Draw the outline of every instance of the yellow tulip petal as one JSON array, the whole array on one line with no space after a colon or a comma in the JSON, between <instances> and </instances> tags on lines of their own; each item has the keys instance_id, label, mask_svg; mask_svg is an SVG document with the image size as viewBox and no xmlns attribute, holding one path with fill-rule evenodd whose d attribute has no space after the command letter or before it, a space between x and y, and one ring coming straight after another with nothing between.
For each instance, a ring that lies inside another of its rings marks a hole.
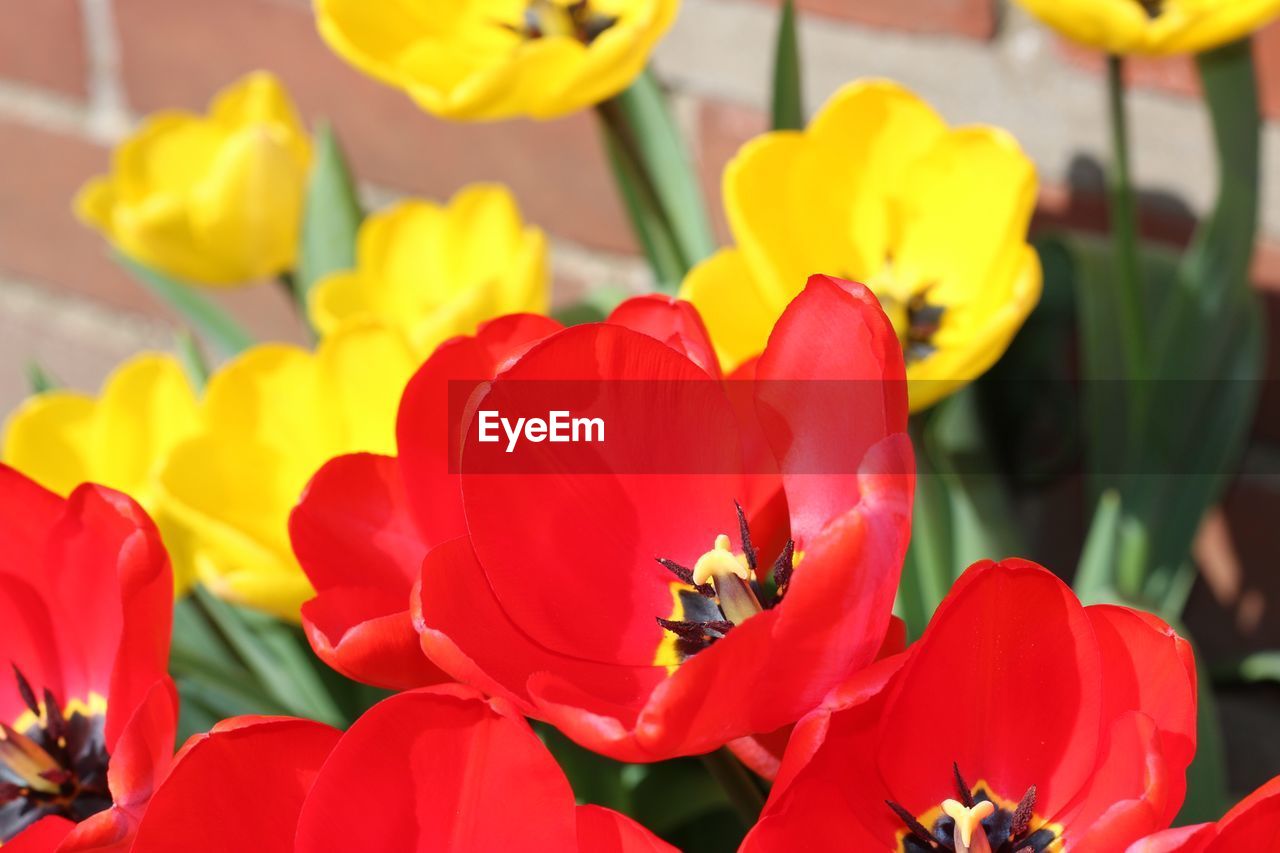
<instances>
[{"instance_id":1,"label":"yellow tulip petal","mask_svg":"<svg viewBox=\"0 0 1280 853\"><path fill-rule=\"evenodd\" d=\"M308 458L325 456L334 448L340 447L341 426L320 415L329 410L312 354L300 348L282 344L265 344L250 349L215 373L206 389L203 412L207 430L214 431L230 443L255 442L280 448L284 452Z\"/></svg>"},{"instance_id":2,"label":"yellow tulip petal","mask_svg":"<svg viewBox=\"0 0 1280 853\"><path fill-rule=\"evenodd\" d=\"M1235 41L1275 19L1280 13L1280 0L1169 0L1165 0L1162 14L1151 23L1144 51L1159 54L1171 54L1200 52Z\"/></svg>"},{"instance_id":3,"label":"yellow tulip petal","mask_svg":"<svg viewBox=\"0 0 1280 853\"><path fill-rule=\"evenodd\" d=\"M3 461L32 478L46 488L65 496L78 484L94 479L93 469L94 457L90 451L92 424L95 402L90 396L64 390L54 390L27 398L7 420L3 445Z\"/></svg>"},{"instance_id":4,"label":"yellow tulip petal","mask_svg":"<svg viewBox=\"0 0 1280 853\"><path fill-rule=\"evenodd\" d=\"M183 194L197 183L214 160L228 136L227 130L196 115L173 111L153 114L147 117L138 131L119 146L113 156L113 174L117 191L125 203L137 203L161 191L172 194Z\"/></svg>"},{"instance_id":5,"label":"yellow tulip petal","mask_svg":"<svg viewBox=\"0 0 1280 853\"><path fill-rule=\"evenodd\" d=\"M523 223L514 198L507 188L498 184L473 184L458 192L450 201L447 213L445 243L453 249L448 253L450 281L470 284L492 280L501 274L510 255L515 251L523 233ZM447 298L457 292L444 294Z\"/></svg>"},{"instance_id":6,"label":"yellow tulip petal","mask_svg":"<svg viewBox=\"0 0 1280 853\"><path fill-rule=\"evenodd\" d=\"M316 367L324 396L323 414L341 429L341 445L343 452L395 453L395 417L404 388L420 361L401 334L384 326L371 324L346 328L323 341L316 355Z\"/></svg>"},{"instance_id":7,"label":"yellow tulip petal","mask_svg":"<svg viewBox=\"0 0 1280 853\"><path fill-rule=\"evenodd\" d=\"M306 179L305 168L298 163L289 148L289 138L273 125L255 125L236 132L222 147L190 196L190 219L196 239L213 254L225 257L236 274L236 282L276 274L291 267L296 253L303 192ZM224 283L210 278L206 283Z\"/></svg>"},{"instance_id":8,"label":"yellow tulip petal","mask_svg":"<svg viewBox=\"0 0 1280 853\"><path fill-rule=\"evenodd\" d=\"M1018 330L1039 301L1042 289L1042 272L1038 255L1030 246L1023 245L1020 250L1006 299L993 311L982 318L982 322L973 326L962 339L945 346L939 346L933 354L909 365L907 370L910 405L912 412L927 408L965 384L980 376L994 364L1007 349Z\"/></svg>"},{"instance_id":9,"label":"yellow tulip petal","mask_svg":"<svg viewBox=\"0 0 1280 853\"><path fill-rule=\"evenodd\" d=\"M998 267L1023 247L1037 188L1034 166L1010 136L992 128L971 128L953 131L914 164L895 194L896 229L900 235L894 254L892 275L913 292L926 291L930 303L949 305L982 302L988 305L1002 304L1008 293L992 278Z\"/></svg>"},{"instance_id":10,"label":"yellow tulip petal","mask_svg":"<svg viewBox=\"0 0 1280 853\"><path fill-rule=\"evenodd\" d=\"M158 463L171 448L194 432L198 423L195 393L181 366L175 358L167 354L145 353L129 360L119 367L106 382L96 410L92 432L92 452L96 463L95 480L126 492L136 497L147 492Z\"/></svg>"},{"instance_id":11,"label":"yellow tulip petal","mask_svg":"<svg viewBox=\"0 0 1280 853\"><path fill-rule=\"evenodd\" d=\"M306 579L292 556L287 533L287 518L314 470L324 462L323 458L308 458L303 454L280 451L252 441L229 442L220 437L204 435L180 444L170 455L159 477L160 506L195 537L195 571L202 581L221 594L223 579L237 575L259 575L268 587L275 583L295 592ZM291 617L296 619L298 599ZM262 602L244 601L262 607Z\"/></svg>"},{"instance_id":12,"label":"yellow tulip petal","mask_svg":"<svg viewBox=\"0 0 1280 853\"><path fill-rule=\"evenodd\" d=\"M305 168L310 160L310 148L305 128L289 95L277 78L269 72L259 71L249 74L220 92L210 106L210 119L222 124L231 132L249 127L275 125L279 131L277 138L283 140L300 167Z\"/></svg>"},{"instance_id":13,"label":"yellow tulip petal","mask_svg":"<svg viewBox=\"0 0 1280 853\"><path fill-rule=\"evenodd\" d=\"M743 362L762 352L775 322L785 305L775 303L764 298L741 252L734 249L723 249L693 268L683 282L679 297L692 303L699 311L707 327L723 368L730 372Z\"/></svg>"},{"instance_id":14,"label":"yellow tulip petal","mask_svg":"<svg viewBox=\"0 0 1280 853\"><path fill-rule=\"evenodd\" d=\"M1042 21L1071 39L1108 52L1121 54L1140 50L1145 42L1149 16L1138 0L1017 0L1017 2Z\"/></svg>"},{"instance_id":15,"label":"yellow tulip petal","mask_svg":"<svg viewBox=\"0 0 1280 853\"><path fill-rule=\"evenodd\" d=\"M114 186L108 178L99 176L90 179L80 189L73 200L73 208L77 216L82 222L108 234L112 231L112 213L116 202Z\"/></svg>"},{"instance_id":16,"label":"yellow tulip petal","mask_svg":"<svg viewBox=\"0 0 1280 853\"><path fill-rule=\"evenodd\" d=\"M366 285L358 272L344 271L330 274L319 280L312 288L308 295L308 314L313 325L321 336L332 334L346 321L363 321L372 318L368 292L372 287Z\"/></svg>"}]
</instances>

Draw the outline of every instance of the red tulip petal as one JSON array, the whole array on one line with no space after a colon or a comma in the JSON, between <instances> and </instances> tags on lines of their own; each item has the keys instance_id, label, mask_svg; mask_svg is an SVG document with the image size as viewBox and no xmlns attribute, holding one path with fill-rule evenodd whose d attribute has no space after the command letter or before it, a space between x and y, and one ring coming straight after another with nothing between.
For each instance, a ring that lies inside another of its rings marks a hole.
<instances>
[{"instance_id":1,"label":"red tulip petal","mask_svg":"<svg viewBox=\"0 0 1280 853\"><path fill-rule=\"evenodd\" d=\"M155 682L124 727L109 762L108 779L113 801L117 807L128 808L144 806L166 774L174 756L179 700L173 681L167 676Z\"/></svg>"},{"instance_id":2,"label":"red tulip petal","mask_svg":"<svg viewBox=\"0 0 1280 853\"><path fill-rule=\"evenodd\" d=\"M13 669L17 668L37 692L46 687L59 696L65 696L64 671L54 619L46 601L34 586L19 576L5 574L0 568L0 625L4 625L0 640L0 689L0 719L11 723L26 710Z\"/></svg>"},{"instance_id":3,"label":"red tulip petal","mask_svg":"<svg viewBox=\"0 0 1280 853\"><path fill-rule=\"evenodd\" d=\"M652 337L681 353L715 379L721 377L721 369L708 333L702 319L692 304L668 295L650 294L631 298L618 305L605 321L611 324L619 325Z\"/></svg>"},{"instance_id":4,"label":"red tulip petal","mask_svg":"<svg viewBox=\"0 0 1280 853\"><path fill-rule=\"evenodd\" d=\"M840 839L840 850L892 850L902 825L885 803L891 796L873 765L877 723L887 707L885 685L897 670L897 660L876 665L853 679L845 691L846 704L840 707L823 706L797 722L783 764L759 822L742 845L742 853L770 853L806 849L833 850L833 839Z\"/></svg>"},{"instance_id":5,"label":"red tulip petal","mask_svg":"<svg viewBox=\"0 0 1280 853\"><path fill-rule=\"evenodd\" d=\"M1090 620L1069 588L1046 570L1021 560L1001 564L979 563L967 570L941 605L921 639L912 648L888 706L879 737L877 761L894 799L914 813L921 813L952 794L952 765L955 761L970 782L985 781L997 795L1016 800L1032 785L1038 786L1037 809L1054 814L1090 781L1097 755L1101 704L1101 663Z\"/></svg>"},{"instance_id":6,"label":"red tulip petal","mask_svg":"<svg viewBox=\"0 0 1280 853\"><path fill-rule=\"evenodd\" d=\"M45 547L49 531L63 513L65 502L62 498L6 465L0 464L0 542L6 555L3 571L23 577L38 588L42 588L45 575L43 561Z\"/></svg>"},{"instance_id":7,"label":"red tulip petal","mask_svg":"<svg viewBox=\"0 0 1280 853\"><path fill-rule=\"evenodd\" d=\"M1138 841L1129 847L1126 853L1205 853L1214 849L1211 844L1217 836L1217 825L1211 823L1171 829L1154 834ZM1221 853L1230 853L1224 848Z\"/></svg>"},{"instance_id":8,"label":"red tulip petal","mask_svg":"<svg viewBox=\"0 0 1280 853\"><path fill-rule=\"evenodd\" d=\"M441 344L405 387L397 418L397 442L412 512L429 547L466 533L457 467L450 467L451 424L447 415L451 402L459 398L461 384L469 381L477 385L492 378L505 363L537 341L563 328L556 321L537 315L520 314L503 316L481 326L474 337L459 337Z\"/></svg>"},{"instance_id":9,"label":"red tulip petal","mask_svg":"<svg viewBox=\"0 0 1280 853\"><path fill-rule=\"evenodd\" d=\"M312 649L330 667L354 680L392 690L402 690L451 680L425 656L411 618L409 604L412 587L403 592L371 587L337 587L325 590L301 607L302 622Z\"/></svg>"},{"instance_id":10,"label":"red tulip petal","mask_svg":"<svg viewBox=\"0 0 1280 853\"><path fill-rule=\"evenodd\" d=\"M533 347L496 381L479 405L512 417L564 407L577 416L602 417L609 431L603 445L527 443L508 456L499 444L480 445L469 435L463 459L463 500L473 545L497 598L514 623L541 645L568 655L627 665L651 664L664 633L655 618L671 614L671 575L655 561L662 556L690 566L711 547L717 534L736 529L733 502L740 494L741 449L736 442L736 419L718 384L687 359L654 339L617 326L597 324L573 327ZM618 473L575 473L566 459L607 453L603 466ZM492 473L503 469L508 458L519 473Z\"/></svg>"},{"instance_id":11,"label":"red tulip petal","mask_svg":"<svg viewBox=\"0 0 1280 853\"><path fill-rule=\"evenodd\" d=\"M1099 604L1086 609L1098 639L1103 667L1104 689L1103 719L1114 719L1128 711L1139 711L1150 717L1161 734L1161 747L1173 771L1179 776L1194 756L1196 739L1197 679L1192 647L1158 617L1123 607Z\"/></svg>"},{"instance_id":12,"label":"red tulip petal","mask_svg":"<svg viewBox=\"0 0 1280 853\"><path fill-rule=\"evenodd\" d=\"M260 853L292 853L294 831L304 798L341 733L325 724L288 718L251 718L226 721L207 734L194 736L183 749L169 775L155 793L138 829L132 853L169 853L178 849L187 853L221 853L235 849Z\"/></svg>"},{"instance_id":13,"label":"red tulip petal","mask_svg":"<svg viewBox=\"0 0 1280 853\"><path fill-rule=\"evenodd\" d=\"M409 597L428 548L411 517L397 459L369 454L358 454L332 459L315 475L290 519L290 531L295 553L319 595L302 606L302 620L311 645L322 660L351 679L391 689L407 689L446 680L442 673L425 659L408 615Z\"/></svg>"},{"instance_id":14,"label":"red tulip petal","mask_svg":"<svg viewBox=\"0 0 1280 853\"><path fill-rule=\"evenodd\" d=\"M1102 757L1079 804L1070 808L1068 814L1050 818L1064 826L1064 838L1069 848L1099 853L1123 853L1131 843L1168 824L1182 800L1185 784L1183 772L1168 765L1159 749L1160 733L1151 718L1142 713L1130 712L1114 720L1101 753Z\"/></svg>"},{"instance_id":15,"label":"red tulip petal","mask_svg":"<svg viewBox=\"0 0 1280 853\"><path fill-rule=\"evenodd\" d=\"M448 685L399 694L376 705L353 724L331 753L303 808L297 826L296 853L366 850L437 851L442 850L573 850L576 840L573 793L561 769L530 728L516 713L496 707L466 688Z\"/></svg>"},{"instance_id":16,"label":"red tulip petal","mask_svg":"<svg viewBox=\"0 0 1280 853\"><path fill-rule=\"evenodd\" d=\"M139 821L133 811L119 808L111 808L93 815L74 825L57 848L58 853L130 853ZM8 853L8 845L4 849Z\"/></svg>"},{"instance_id":17,"label":"red tulip petal","mask_svg":"<svg viewBox=\"0 0 1280 853\"><path fill-rule=\"evenodd\" d=\"M757 406L761 423L780 464L792 518L792 534L800 547L856 502L859 488L856 474L868 450L887 436L906 430L907 398L902 351L895 332L874 295L862 285L816 274L780 317L757 366Z\"/></svg>"},{"instance_id":18,"label":"red tulip petal","mask_svg":"<svg viewBox=\"0 0 1280 853\"><path fill-rule=\"evenodd\" d=\"M402 610L428 548L411 515L397 459L365 453L339 457L329 461L314 476L291 515L289 525L293 549L309 579L319 592L334 587L367 586L402 592Z\"/></svg>"},{"instance_id":19,"label":"red tulip petal","mask_svg":"<svg viewBox=\"0 0 1280 853\"><path fill-rule=\"evenodd\" d=\"M658 838L642 826L623 815L597 805L579 805L575 811L577 828L578 848L583 853L675 853L676 849Z\"/></svg>"},{"instance_id":20,"label":"red tulip petal","mask_svg":"<svg viewBox=\"0 0 1280 853\"><path fill-rule=\"evenodd\" d=\"M52 853L75 826L74 822L52 814L40 819L4 844L5 853Z\"/></svg>"},{"instance_id":21,"label":"red tulip petal","mask_svg":"<svg viewBox=\"0 0 1280 853\"><path fill-rule=\"evenodd\" d=\"M1257 850L1280 849L1280 775L1262 786L1230 810L1219 823L1219 838L1211 848L1215 853L1248 849L1250 844Z\"/></svg>"},{"instance_id":22,"label":"red tulip petal","mask_svg":"<svg viewBox=\"0 0 1280 853\"><path fill-rule=\"evenodd\" d=\"M783 604L735 627L729 636L684 663L671 679L659 687L639 721L637 733L643 745L658 755L688 754L706 751L742 735L771 731L793 721L818 704L828 691L874 660L884 642L900 569L908 542L913 478L882 473L892 467L909 470L910 448L905 436L894 436L868 454L870 473L860 478L860 502L815 538L797 566Z\"/></svg>"},{"instance_id":23,"label":"red tulip petal","mask_svg":"<svg viewBox=\"0 0 1280 853\"><path fill-rule=\"evenodd\" d=\"M558 654L538 645L515 627L495 599L467 539L458 539L435 548L424 562L421 589L414 597L414 622L421 635L422 648L437 665L459 681L473 685L491 695L502 696L526 710L532 710L526 686L531 674L552 671L576 683L590 686L596 696L630 709L625 716L628 727L633 724L636 712L656 683L666 676L663 670L652 667L632 668L604 665Z\"/></svg>"},{"instance_id":24,"label":"red tulip petal","mask_svg":"<svg viewBox=\"0 0 1280 853\"><path fill-rule=\"evenodd\" d=\"M108 695L106 746L111 752L123 727L157 681L167 675L173 601L173 582L168 557L156 528L140 507L127 496L99 486L81 485L68 498L64 515L50 532L45 558L49 586L61 610L54 618L64 648L78 651L77 660L64 659L66 699L85 698L92 691Z\"/></svg>"}]
</instances>

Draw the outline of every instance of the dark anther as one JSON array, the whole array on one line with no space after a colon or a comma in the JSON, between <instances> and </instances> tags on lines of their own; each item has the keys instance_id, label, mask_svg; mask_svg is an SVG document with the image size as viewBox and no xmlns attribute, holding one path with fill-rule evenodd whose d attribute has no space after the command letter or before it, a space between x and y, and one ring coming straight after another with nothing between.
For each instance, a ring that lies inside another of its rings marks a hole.
<instances>
[{"instance_id":1,"label":"dark anther","mask_svg":"<svg viewBox=\"0 0 1280 853\"><path fill-rule=\"evenodd\" d=\"M732 622L719 620L702 622L671 620L657 617L657 622L665 629L686 640L698 640L703 639L708 635L723 637L734 627Z\"/></svg>"},{"instance_id":2,"label":"dark anther","mask_svg":"<svg viewBox=\"0 0 1280 853\"><path fill-rule=\"evenodd\" d=\"M772 571L775 587L779 598L783 596L789 586L793 570L794 540L788 539L779 555L773 564Z\"/></svg>"},{"instance_id":3,"label":"dark anther","mask_svg":"<svg viewBox=\"0 0 1280 853\"><path fill-rule=\"evenodd\" d=\"M1142 6L1148 17L1154 19L1160 16L1163 10L1163 6L1164 0L1139 0L1140 5Z\"/></svg>"},{"instance_id":4,"label":"dark anther","mask_svg":"<svg viewBox=\"0 0 1280 853\"><path fill-rule=\"evenodd\" d=\"M24 795L23 789L17 785L7 782L0 782L0 807Z\"/></svg>"},{"instance_id":5,"label":"dark anther","mask_svg":"<svg viewBox=\"0 0 1280 853\"><path fill-rule=\"evenodd\" d=\"M971 808L975 805L975 801L970 789L963 777L958 766L958 762L953 762L953 773L959 799L965 806Z\"/></svg>"},{"instance_id":6,"label":"dark anther","mask_svg":"<svg viewBox=\"0 0 1280 853\"><path fill-rule=\"evenodd\" d=\"M15 664L11 663L12 668L16 679L19 692L23 702L30 711L38 717L41 712L32 687L23 674Z\"/></svg>"},{"instance_id":7,"label":"dark anther","mask_svg":"<svg viewBox=\"0 0 1280 853\"><path fill-rule=\"evenodd\" d=\"M1029 828L1033 814L1036 798L1036 786L1032 785L1028 789L1014 812L1010 827L1010 834L1011 838L1017 838L1025 834Z\"/></svg>"},{"instance_id":8,"label":"dark anther","mask_svg":"<svg viewBox=\"0 0 1280 853\"><path fill-rule=\"evenodd\" d=\"M750 537L748 526L745 514L740 504L735 499L734 504L740 528L740 537L745 557L749 567L754 575L757 569L757 554Z\"/></svg>"},{"instance_id":9,"label":"dark anther","mask_svg":"<svg viewBox=\"0 0 1280 853\"><path fill-rule=\"evenodd\" d=\"M692 571L670 559L662 558L655 558L657 562L673 574L682 582L693 587L700 595L713 599L716 593L712 584L694 584Z\"/></svg>"},{"instance_id":10,"label":"dark anther","mask_svg":"<svg viewBox=\"0 0 1280 853\"><path fill-rule=\"evenodd\" d=\"M909 812L895 801L885 800L886 803L903 822L914 837L932 849L938 849L937 842L924 826Z\"/></svg>"},{"instance_id":11,"label":"dark anther","mask_svg":"<svg viewBox=\"0 0 1280 853\"><path fill-rule=\"evenodd\" d=\"M44 692L46 728L51 739L55 744L63 739L66 734L66 721L60 704L49 689L45 687Z\"/></svg>"}]
</instances>

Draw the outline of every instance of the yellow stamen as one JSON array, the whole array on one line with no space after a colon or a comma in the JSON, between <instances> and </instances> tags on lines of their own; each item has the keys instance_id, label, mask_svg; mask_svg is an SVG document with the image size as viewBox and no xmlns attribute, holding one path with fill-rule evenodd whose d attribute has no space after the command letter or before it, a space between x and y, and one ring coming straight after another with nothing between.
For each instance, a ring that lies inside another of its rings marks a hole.
<instances>
[{"instance_id":1,"label":"yellow stamen","mask_svg":"<svg viewBox=\"0 0 1280 853\"><path fill-rule=\"evenodd\" d=\"M954 840L957 853L990 853L990 847L985 830L981 827L981 821L995 812L995 805L989 801L980 801L970 808L953 799L946 799L942 805L943 812L955 821Z\"/></svg>"},{"instance_id":2,"label":"yellow stamen","mask_svg":"<svg viewBox=\"0 0 1280 853\"><path fill-rule=\"evenodd\" d=\"M57 770L59 765L47 752L31 739L6 725L0 725L0 764L5 765L23 781L23 786L49 794L57 793L59 789L58 785L46 778L43 774Z\"/></svg>"},{"instance_id":3,"label":"yellow stamen","mask_svg":"<svg viewBox=\"0 0 1280 853\"><path fill-rule=\"evenodd\" d=\"M719 577L734 575L745 581L750 579L749 568L732 551L729 537L723 533L716 537L713 549L703 554L696 562L692 571L694 583L698 585L705 584Z\"/></svg>"}]
</instances>

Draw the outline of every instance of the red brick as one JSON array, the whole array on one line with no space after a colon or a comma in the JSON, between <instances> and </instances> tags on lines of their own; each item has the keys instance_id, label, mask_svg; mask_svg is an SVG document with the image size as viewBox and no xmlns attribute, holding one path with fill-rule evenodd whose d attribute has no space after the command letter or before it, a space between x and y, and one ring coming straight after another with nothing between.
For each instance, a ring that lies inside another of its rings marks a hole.
<instances>
[{"instance_id":1,"label":"red brick","mask_svg":"<svg viewBox=\"0 0 1280 853\"><path fill-rule=\"evenodd\" d=\"M1125 77L1129 85L1187 96L1198 96L1200 89L1198 75L1191 59L1184 56L1171 57L1136 57L1126 60ZM1280 118L1280 22L1264 28L1255 36L1254 53L1263 114L1269 118ZM1105 58L1102 53L1060 38L1060 51L1068 62L1100 75L1103 69Z\"/></svg>"},{"instance_id":2,"label":"red brick","mask_svg":"<svg viewBox=\"0 0 1280 853\"><path fill-rule=\"evenodd\" d=\"M0 19L5 23L0 28L0 76L46 87L71 95L82 96L86 93L87 63L78 0L0 0Z\"/></svg>"},{"instance_id":3,"label":"red brick","mask_svg":"<svg viewBox=\"0 0 1280 853\"><path fill-rule=\"evenodd\" d=\"M912 32L953 34L978 39L989 39L995 32L997 17L994 0L798 0L797 6L801 13L809 13L868 25ZM778 5L777 0L767 0L774 5Z\"/></svg>"},{"instance_id":4,"label":"red brick","mask_svg":"<svg viewBox=\"0 0 1280 853\"><path fill-rule=\"evenodd\" d=\"M591 114L548 123L514 122L480 125L448 124L420 113L404 94L365 78L332 54L317 36L309 9L301 3L266 0L225 0L219 3L175 3L170 0L117 0L116 15L123 44L123 70L131 106L143 112L171 106L201 108L215 90L252 68L267 68L280 75L308 117L330 116L350 152L361 179L438 198L473 180L499 180L513 187L528 218L555 234L604 250L633 251L635 246L605 162Z\"/></svg>"}]
</instances>

